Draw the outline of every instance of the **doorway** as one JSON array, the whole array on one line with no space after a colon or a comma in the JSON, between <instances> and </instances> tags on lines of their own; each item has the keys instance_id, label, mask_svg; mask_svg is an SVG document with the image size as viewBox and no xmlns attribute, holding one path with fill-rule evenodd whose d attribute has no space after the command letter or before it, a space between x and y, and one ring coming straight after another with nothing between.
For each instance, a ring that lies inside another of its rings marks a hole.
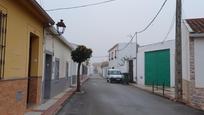
<instances>
[{"instance_id":1,"label":"doorway","mask_svg":"<svg viewBox=\"0 0 204 115\"><path fill-rule=\"evenodd\" d=\"M39 52L39 37L32 33L30 33L29 44L29 49L28 58L29 56L28 65L28 76L27 93L27 108L31 107L36 104L37 104L38 100L37 101L38 92L39 88L38 90L38 82L39 78L38 73L38 68Z\"/></svg>"},{"instance_id":2,"label":"doorway","mask_svg":"<svg viewBox=\"0 0 204 115\"><path fill-rule=\"evenodd\" d=\"M52 70L52 55L48 54L46 54L45 56L45 60L44 73L44 77L45 75L44 80L44 98L45 100L50 98L51 84Z\"/></svg>"},{"instance_id":3,"label":"doorway","mask_svg":"<svg viewBox=\"0 0 204 115\"><path fill-rule=\"evenodd\" d=\"M129 60L129 78L130 82L133 82L133 60Z\"/></svg>"}]
</instances>

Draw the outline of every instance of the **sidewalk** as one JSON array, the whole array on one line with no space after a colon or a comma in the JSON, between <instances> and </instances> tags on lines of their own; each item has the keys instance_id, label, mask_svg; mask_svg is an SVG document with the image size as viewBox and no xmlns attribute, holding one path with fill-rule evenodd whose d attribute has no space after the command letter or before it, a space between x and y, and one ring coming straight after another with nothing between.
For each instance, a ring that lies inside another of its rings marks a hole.
<instances>
[{"instance_id":1,"label":"sidewalk","mask_svg":"<svg viewBox=\"0 0 204 115\"><path fill-rule=\"evenodd\" d=\"M154 91L154 93L152 87L150 86L146 86L133 83L129 84L134 87L136 87L140 89L148 92L151 93L155 94L159 96L164 97L170 100L175 101L176 101L175 96L175 88L165 88L164 92L164 96L163 93L162 87L159 87L158 90L155 86ZM179 103L185 104L185 105L195 109L203 111L203 109L198 107L195 105L191 104L184 99L187 97L183 97L183 101Z\"/></svg>"},{"instance_id":2,"label":"sidewalk","mask_svg":"<svg viewBox=\"0 0 204 115\"><path fill-rule=\"evenodd\" d=\"M42 104L38 106L33 108L30 112L27 112L23 115L55 115L61 108L66 100L70 98L72 96L73 96L76 90L76 89L75 85L74 87L68 88L64 91L56 96L50 99L45 103ZM85 79L81 81L81 85L82 84L90 78L89 77L85 78Z\"/></svg>"},{"instance_id":3,"label":"sidewalk","mask_svg":"<svg viewBox=\"0 0 204 115\"><path fill-rule=\"evenodd\" d=\"M139 85L139 84L132 83L129 85L131 85L140 89L153 93L157 95L165 97L171 100L175 100L175 88L169 88L165 87L164 94L163 96L163 91L161 86L157 88L158 87L154 87L154 93L153 90L152 86Z\"/></svg>"}]
</instances>

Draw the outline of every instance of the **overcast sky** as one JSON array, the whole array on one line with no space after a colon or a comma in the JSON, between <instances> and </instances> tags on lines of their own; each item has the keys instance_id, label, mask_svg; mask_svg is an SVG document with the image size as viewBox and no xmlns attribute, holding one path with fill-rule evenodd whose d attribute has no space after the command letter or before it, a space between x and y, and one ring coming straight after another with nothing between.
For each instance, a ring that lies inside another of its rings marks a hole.
<instances>
[{"instance_id":1,"label":"overcast sky","mask_svg":"<svg viewBox=\"0 0 204 115\"><path fill-rule=\"evenodd\" d=\"M104 56L108 55L107 51L115 44L121 42L127 42L131 39L127 36L132 34L136 31L139 31L144 28L155 15L158 11L162 4L163 4L164 0L115 0L117 1L107 3L102 5L88 7L84 8L67 10L56 11L52 12L48 12L53 19L57 22L61 19L63 19L67 26L66 30L64 35L67 40L74 43L81 44L85 45L93 50L93 57ZM145 32L138 35L138 41L140 45L144 45L163 41L163 40L167 33L174 17L175 13L175 4L176 0L168 0L164 8L161 13L150 28ZM204 18L204 0L183 0L183 18ZM37 0L42 5L44 9L49 9L65 7L70 7L100 2L105 0ZM175 29L173 29L167 39L167 40L174 39L174 33ZM92 61L102 61L107 58L93 58Z\"/></svg>"}]
</instances>

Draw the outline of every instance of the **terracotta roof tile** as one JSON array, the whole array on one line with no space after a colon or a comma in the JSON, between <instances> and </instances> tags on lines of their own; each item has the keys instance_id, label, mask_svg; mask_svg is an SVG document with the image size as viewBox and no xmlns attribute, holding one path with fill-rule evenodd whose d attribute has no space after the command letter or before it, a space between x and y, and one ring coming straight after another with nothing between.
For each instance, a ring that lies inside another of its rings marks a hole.
<instances>
[{"instance_id":1,"label":"terracotta roof tile","mask_svg":"<svg viewBox=\"0 0 204 115\"><path fill-rule=\"evenodd\" d=\"M204 33L204 18L198 18L196 19L188 19L186 20L188 24L191 28L193 31L193 33Z\"/></svg>"}]
</instances>

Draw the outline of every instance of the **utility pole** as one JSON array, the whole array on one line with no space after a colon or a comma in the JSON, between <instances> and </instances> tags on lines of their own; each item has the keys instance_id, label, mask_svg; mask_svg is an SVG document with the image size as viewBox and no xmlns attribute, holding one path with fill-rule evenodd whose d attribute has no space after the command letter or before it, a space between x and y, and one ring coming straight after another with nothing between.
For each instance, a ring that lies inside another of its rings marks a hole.
<instances>
[{"instance_id":1,"label":"utility pole","mask_svg":"<svg viewBox=\"0 0 204 115\"><path fill-rule=\"evenodd\" d=\"M138 55L137 56L138 52L138 42L137 38L138 32L135 32L133 36L131 34L130 36L132 40L135 36L135 45L136 43L135 50L135 54L136 52L135 59L135 75L136 85L138 83L137 72L138 74L137 69L137 67Z\"/></svg>"},{"instance_id":2,"label":"utility pole","mask_svg":"<svg viewBox=\"0 0 204 115\"><path fill-rule=\"evenodd\" d=\"M181 19L182 13L182 1L180 0L176 0L176 47L175 62L176 60L175 65L175 95L176 93L175 97L177 101L182 101L182 96L183 98L182 93L182 43L181 36L182 38L181 31L181 23L182 17Z\"/></svg>"},{"instance_id":3,"label":"utility pole","mask_svg":"<svg viewBox=\"0 0 204 115\"><path fill-rule=\"evenodd\" d=\"M135 69L135 73L136 77L135 75L136 79L135 77L136 81L136 85L138 83L137 72L137 63L138 57L137 52L138 54L138 49L137 36L138 33L136 31L135 36L136 41L135 39L136 43L136 56L135 60L136 58L135 63L136 65L134 66L136 67Z\"/></svg>"}]
</instances>

